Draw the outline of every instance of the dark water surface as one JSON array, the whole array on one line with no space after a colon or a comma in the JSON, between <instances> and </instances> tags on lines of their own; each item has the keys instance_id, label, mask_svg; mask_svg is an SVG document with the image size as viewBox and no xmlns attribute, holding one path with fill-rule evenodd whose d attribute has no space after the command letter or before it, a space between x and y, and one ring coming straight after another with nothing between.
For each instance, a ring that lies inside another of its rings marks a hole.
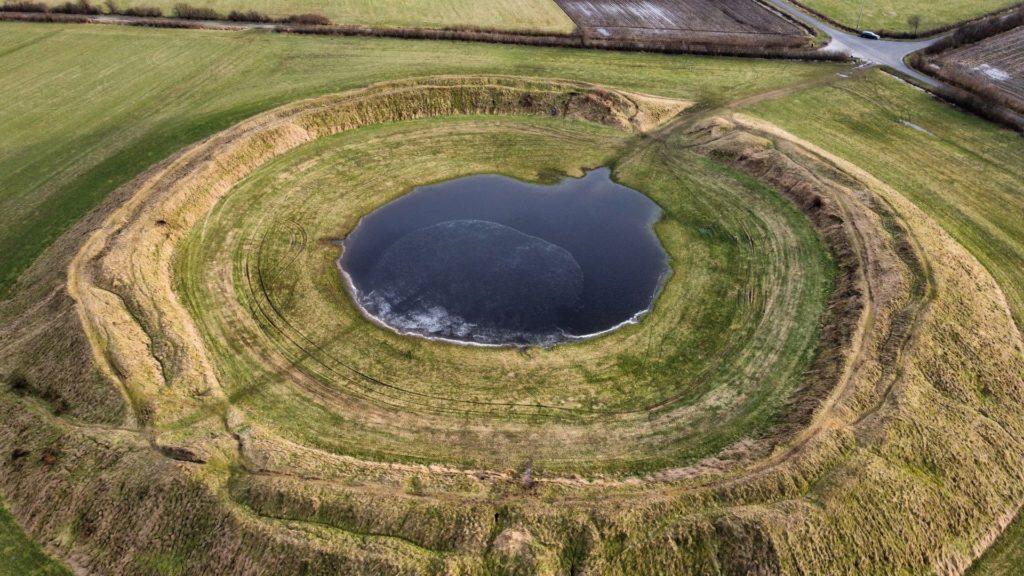
<instances>
[{"instance_id":1,"label":"dark water surface","mask_svg":"<svg viewBox=\"0 0 1024 576\"><path fill-rule=\"evenodd\" d=\"M419 188L365 216L346 239L339 264L361 309L379 322L401 333L482 345L551 345L595 335L637 320L651 306L668 271L668 258L651 227L660 219L660 208L645 195L611 181L609 168L599 168L578 179L568 178L555 185L536 185L497 175L470 176Z\"/></svg>"}]
</instances>

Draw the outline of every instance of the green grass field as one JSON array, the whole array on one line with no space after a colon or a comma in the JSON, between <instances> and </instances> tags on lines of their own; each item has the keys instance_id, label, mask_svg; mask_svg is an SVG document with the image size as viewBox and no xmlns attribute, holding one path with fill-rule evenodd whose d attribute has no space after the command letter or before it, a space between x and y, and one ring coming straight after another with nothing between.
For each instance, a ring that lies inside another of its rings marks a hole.
<instances>
[{"instance_id":1,"label":"green grass field","mask_svg":"<svg viewBox=\"0 0 1024 576\"><path fill-rule=\"evenodd\" d=\"M538 75L590 81L714 104L835 72L837 65L528 48L466 43L311 37L253 33L153 30L76 26L1 24L0 37L0 100L9 104L0 109L0 249L0 294L57 236L123 182L183 146L256 113L288 101L395 78L449 73Z\"/></svg>"},{"instance_id":2,"label":"green grass field","mask_svg":"<svg viewBox=\"0 0 1024 576\"><path fill-rule=\"evenodd\" d=\"M872 72L865 78L840 83L835 86L810 90L782 100L755 105L751 112L863 167L907 196L939 222L959 242L969 249L995 277L1007 296L1018 326L1024 326L1024 141L1018 135L936 101L928 95L880 72ZM971 572L974 576L1019 574L1024 565L1024 519L1018 518Z\"/></svg>"},{"instance_id":3,"label":"green grass field","mask_svg":"<svg viewBox=\"0 0 1024 576\"><path fill-rule=\"evenodd\" d=\"M938 221L957 241L969 249L996 278L1006 294L1019 326L1024 326L1024 202L1024 142L1017 134L945 105L925 93L876 70L866 77L803 92L788 98L756 105L750 111L864 168L911 199L917 205Z\"/></svg>"},{"instance_id":4,"label":"green grass field","mask_svg":"<svg viewBox=\"0 0 1024 576\"><path fill-rule=\"evenodd\" d=\"M570 18L551 0L341 0L192 0L187 4L214 9L224 14L234 10L244 11L255 10L273 17L283 17L296 14L314 13L326 16L335 24L392 27L419 27L424 28L462 27L489 28L507 30L570 33L575 26ZM165 15L171 15L177 0L114 0L121 8L143 6L160 8ZM47 1L53 4L62 3L52 0Z\"/></svg>"},{"instance_id":5,"label":"green grass field","mask_svg":"<svg viewBox=\"0 0 1024 576\"><path fill-rule=\"evenodd\" d=\"M72 574L66 568L46 555L39 546L25 535L7 510L3 506L2 500L0 500L0 576L63 576Z\"/></svg>"},{"instance_id":6,"label":"green grass field","mask_svg":"<svg viewBox=\"0 0 1024 576\"><path fill-rule=\"evenodd\" d=\"M250 33L125 29L116 27L0 24L0 184L0 290L9 290L18 275L64 231L121 184L178 149L256 113L293 100L395 78L441 74L511 74L571 78L697 101L707 108L790 85L797 86L834 75L840 65L559 50L438 42L306 37ZM861 166L911 199L980 259L1005 290L1019 325L1024 317L1024 146L1019 136L958 111L878 71L756 103L748 110ZM541 161L563 171L583 162L615 160L622 135L535 119L467 125L456 150L463 156L439 160L438 177L484 168L493 169L506 145L537 143L537 153L510 160L517 175L534 178L529 169ZM757 199L777 209L758 184L681 151L671 164L654 169L643 162L617 164L617 176L657 196L683 230L700 231L699 223L730 208L716 203L729 201L755 212ZM416 181L397 158L424 158L431 148L419 150L382 127L335 137L332 150L300 149L277 162L278 170L308 161L314 170L278 181L268 173L257 174L241 192L258 201L260 177L291 195L338 177L329 168L371 165L391 169L404 186ZM275 398L273 386L251 396L239 385L234 398L288 436L330 448L330 438L312 438L304 425L288 431L283 424L291 417L308 419L314 409L293 398ZM22 535L8 514L0 511L0 573L64 573ZM977 567L978 573L1015 573L1024 543L1024 529L1018 521ZM759 273L742 267L752 253L722 244L723 255L739 256L718 274ZM323 231L346 218L296 202L291 210L320 217ZM544 155L550 134L570 130L577 140L561 152ZM436 146L437 125L428 120L406 124L424 142ZM617 370L646 371L642 354L622 355ZM578 389L602 401L614 401L616 390L604 391L583 380ZM213 240L224 240L223 263L239 263L223 228ZM439 456L421 453L395 455L396 460L429 460ZM204 286L191 286L193 300L214 297ZM736 438L727 434L707 441L708 450ZM367 138L384 147L386 158L365 146ZM659 394L656 377L644 382L651 397ZM326 286L327 274L311 274L306 280ZM393 349L388 361L399 362L409 350ZM476 462L495 464L477 445ZM311 310L295 309L313 329ZM366 184L394 192L393 186L370 181ZM196 243L191 254L210 248ZM737 216L736 230L748 229ZM814 276L801 279L814 286Z\"/></svg>"},{"instance_id":7,"label":"green grass field","mask_svg":"<svg viewBox=\"0 0 1024 576\"><path fill-rule=\"evenodd\" d=\"M914 32L938 28L974 18L1018 4L1018 0L945 0L941 2L925 2L921 0L904 0L856 2L841 0L798 0L805 6L829 17L847 26L860 30L870 30L894 32ZM920 24L916 30L907 20L914 15L920 17Z\"/></svg>"},{"instance_id":8,"label":"green grass field","mask_svg":"<svg viewBox=\"0 0 1024 576\"><path fill-rule=\"evenodd\" d=\"M450 464L473 469L506 469L532 457L537 470L564 473L641 473L697 460L770 426L814 355L820 319L831 290L831 267L825 250L804 216L773 191L677 147L667 157L650 151L622 155L636 141L620 131L561 120L446 118L359 129L299 148L252 174L193 231L175 270L181 295L206 332L229 399L264 427L304 445L379 460ZM614 178L651 196L665 211L657 229L675 270L649 316L642 323L584 343L528 352L447 345L397 335L365 321L348 299L336 268L337 246L322 239L345 236L360 217L417 185L475 173L502 173L529 180L614 163ZM309 380L279 373L277 357L288 358ZM691 408L707 403L714 418ZM352 380L352 373L374 377L373 381ZM389 383L385 392L373 388L377 380Z\"/></svg>"}]
</instances>

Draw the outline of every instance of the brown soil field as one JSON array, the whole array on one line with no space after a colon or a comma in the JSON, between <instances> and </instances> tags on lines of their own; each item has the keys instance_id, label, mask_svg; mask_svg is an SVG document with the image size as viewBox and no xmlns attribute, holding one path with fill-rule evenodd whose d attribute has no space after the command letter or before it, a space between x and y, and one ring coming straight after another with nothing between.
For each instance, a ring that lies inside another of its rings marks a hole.
<instances>
[{"instance_id":1,"label":"brown soil field","mask_svg":"<svg viewBox=\"0 0 1024 576\"><path fill-rule=\"evenodd\" d=\"M709 42L742 44L754 41L767 45L796 45L806 43L808 36L801 27L751 0L726 0L717 2L709 0L643 0L638 2L627 0L557 0L559 4L573 20L586 37L597 39L660 42Z\"/></svg>"},{"instance_id":2,"label":"brown soil field","mask_svg":"<svg viewBox=\"0 0 1024 576\"><path fill-rule=\"evenodd\" d=\"M1024 107L1024 26L990 37L980 42L946 52L932 62L939 68L933 71L939 76L970 88L974 82L989 86L1017 101L1019 107Z\"/></svg>"}]
</instances>

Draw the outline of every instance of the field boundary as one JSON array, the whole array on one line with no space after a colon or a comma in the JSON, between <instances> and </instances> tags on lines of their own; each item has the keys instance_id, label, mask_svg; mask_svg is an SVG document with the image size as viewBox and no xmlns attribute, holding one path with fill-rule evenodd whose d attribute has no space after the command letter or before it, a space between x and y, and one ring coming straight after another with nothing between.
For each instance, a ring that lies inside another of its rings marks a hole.
<instances>
[{"instance_id":1,"label":"field boundary","mask_svg":"<svg viewBox=\"0 0 1024 576\"><path fill-rule=\"evenodd\" d=\"M741 45L717 42L713 34L706 34L695 42L617 40L588 38L578 34L553 34L475 29L445 28L441 29L374 27L346 25L303 25L230 21L213 21L163 17L158 18L115 15L91 15L35 12L0 11L0 21L44 23L101 24L162 28L216 30L262 30L270 32L313 35L392 38L403 39L461 41L546 47L652 52L671 54L683 54L842 62L850 61L849 56L815 49L799 49L780 46L768 47Z\"/></svg>"}]
</instances>

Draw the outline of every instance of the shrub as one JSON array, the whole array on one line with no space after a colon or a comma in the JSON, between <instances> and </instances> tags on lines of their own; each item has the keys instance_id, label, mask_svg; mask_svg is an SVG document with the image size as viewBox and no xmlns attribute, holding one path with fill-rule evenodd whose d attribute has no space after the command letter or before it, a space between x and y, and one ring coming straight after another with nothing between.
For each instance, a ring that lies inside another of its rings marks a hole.
<instances>
[{"instance_id":1,"label":"shrub","mask_svg":"<svg viewBox=\"0 0 1024 576\"><path fill-rule=\"evenodd\" d=\"M77 0L77 2L68 2L51 8L51 12L66 14L91 15L98 15L102 13L99 7L91 4L89 0Z\"/></svg>"},{"instance_id":2,"label":"shrub","mask_svg":"<svg viewBox=\"0 0 1024 576\"><path fill-rule=\"evenodd\" d=\"M272 18L265 14L254 10L242 11L232 10L228 16L228 20L243 22L253 22L260 23L273 22Z\"/></svg>"},{"instance_id":3,"label":"shrub","mask_svg":"<svg viewBox=\"0 0 1024 576\"><path fill-rule=\"evenodd\" d=\"M134 6L125 9L119 13L124 14L122 15L141 17L160 17L163 15L161 9L149 6Z\"/></svg>"},{"instance_id":4,"label":"shrub","mask_svg":"<svg viewBox=\"0 0 1024 576\"><path fill-rule=\"evenodd\" d=\"M1010 93L1002 90L996 85L990 81L960 70L952 69L942 69L938 75L949 83L965 90L996 104L1004 106L1020 113L1024 113L1024 102Z\"/></svg>"},{"instance_id":5,"label":"shrub","mask_svg":"<svg viewBox=\"0 0 1024 576\"><path fill-rule=\"evenodd\" d=\"M182 19L205 20L224 20L223 15L211 8L194 6L186 3L177 3L174 7L173 12L175 16Z\"/></svg>"},{"instance_id":6,"label":"shrub","mask_svg":"<svg viewBox=\"0 0 1024 576\"><path fill-rule=\"evenodd\" d=\"M908 26L914 28L914 35L918 34L922 20L921 15L914 15L908 16L907 21Z\"/></svg>"},{"instance_id":7,"label":"shrub","mask_svg":"<svg viewBox=\"0 0 1024 576\"><path fill-rule=\"evenodd\" d=\"M413 475L406 478L404 493L415 496L422 496L424 492L422 481L418 475Z\"/></svg>"},{"instance_id":8,"label":"shrub","mask_svg":"<svg viewBox=\"0 0 1024 576\"><path fill-rule=\"evenodd\" d=\"M30 383L26 375L21 370L17 370L8 375L7 379L10 390L18 394L24 394L30 391L31 387Z\"/></svg>"},{"instance_id":9,"label":"shrub","mask_svg":"<svg viewBox=\"0 0 1024 576\"><path fill-rule=\"evenodd\" d=\"M976 115L1012 129L1024 134L1024 116L1017 111L1024 110L1022 103L1003 93L989 83L966 74L944 73L940 75L949 85L929 89L938 97Z\"/></svg>"},{"instance_id":10,"label":"shrub","mask_svg":"<svg viewBox=\"0 0 1024 576\"><path fill-rule=\"evenodd\" d=\"M88 16L75 14L60 14L48 12L38 13L24 13L10 12L3 14L2 20L12 21L33 22L68 23L88 23L90 20Z\"/></svg>"},{"instance_id":11,"label":"shrub","mask_svg":"<svg viewBox=\"0 0 1024 576\"><path fill-rule=\"evenodd\" d=\"M319 25L326 26L331 24L331 21L326 17L319 14L307 13L305 14L291 15L280 21L291 24L310 25Z\"/></svg>"},{"instance_id":12,"label":"shrub","mask_svg":"<svg viewBox=\"0 0 1024 576\"><path fill-rule=\"evenodd\" d=\"M2 6L3 11L26 12L46 12L48 9L46 5L40 2L22 1L11 2L9 1L4 3L3 8Z\"/></svg>"}]
</instances>

